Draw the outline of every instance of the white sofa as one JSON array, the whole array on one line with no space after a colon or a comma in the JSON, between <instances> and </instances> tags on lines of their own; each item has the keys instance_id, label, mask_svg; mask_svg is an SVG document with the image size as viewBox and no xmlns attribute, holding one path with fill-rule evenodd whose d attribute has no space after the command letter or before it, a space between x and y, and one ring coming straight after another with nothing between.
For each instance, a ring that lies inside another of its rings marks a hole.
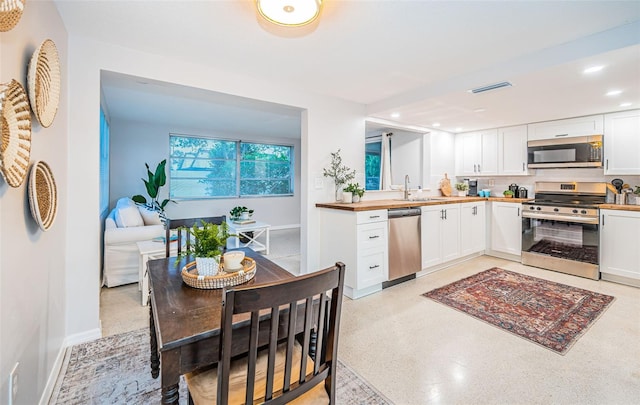
<instances>
[{"instance_id":1,"label":"white sofa","mask_svg":"<svg viewBox=\"0 0 640 405\"><path fill-rule=\"evenodd\" d=\"M104 242L103 285L111 287L138 282L139 251L135 242L149 240L158 237L163 237L165 233L163 225L157 212L149 211L145 207L137 206L130 198L121 198L105 220Z\"/></svg>"}]
</instances>

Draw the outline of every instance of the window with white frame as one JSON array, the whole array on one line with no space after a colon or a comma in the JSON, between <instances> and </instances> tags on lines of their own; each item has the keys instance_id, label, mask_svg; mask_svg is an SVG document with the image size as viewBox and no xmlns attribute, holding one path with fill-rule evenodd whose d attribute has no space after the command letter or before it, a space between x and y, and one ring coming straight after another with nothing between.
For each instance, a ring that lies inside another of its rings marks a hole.
<instances>
[{"instance_id":1,"label":"window with white frame","mask_svg":"<svg viewBox=\"0 0 640 405\"><path fill-rule=\"evenodd\" d=\"M260 196L280 196L293 195L294 168L293 163L293 146L285 145L199 137L170 134L170 197L176 199L225 198Z\"/></svg>"}]
</instances>

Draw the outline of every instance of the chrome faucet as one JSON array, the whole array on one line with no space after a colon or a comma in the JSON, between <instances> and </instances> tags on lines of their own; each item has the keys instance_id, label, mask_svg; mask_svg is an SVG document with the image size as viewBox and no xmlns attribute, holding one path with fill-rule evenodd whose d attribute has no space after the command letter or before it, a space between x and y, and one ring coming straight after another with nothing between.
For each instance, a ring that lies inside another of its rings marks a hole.
<instances>
[{"instance_id":1,"label":"chrome faucet","mask_svg":"<svg viewBox=\"0 0 640 405\"><path fill-rule=\"evenodd\" d=\"M405 175L404 188L404 199L407 200L409 199L409 190L408 186L410 181L409 178L409 174Z\"/></svg>"}]
</instances>

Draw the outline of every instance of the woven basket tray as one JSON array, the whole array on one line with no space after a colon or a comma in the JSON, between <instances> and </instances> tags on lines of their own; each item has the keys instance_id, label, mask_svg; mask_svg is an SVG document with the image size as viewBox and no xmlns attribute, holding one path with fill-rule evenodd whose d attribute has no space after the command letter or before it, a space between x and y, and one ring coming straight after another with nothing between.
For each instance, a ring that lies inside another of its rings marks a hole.
<instances>
[{"instance_id":1,"label":"woven basket tray","mask_svg":"<svg viewBox=\"0 0 640 405\"><path fill-rule=\"evenodd\" d=\"M222 265L217 275L213 276L199 276L197 270L195 261L187 263L187 265L182 268L181 275L184 282L191 287L202 289L214 289L238 285L246 282L254 278L256 271L256 264L253 259L246 257L242 260L243 269L232 273L228 273L222 270Z\"/></svg>"}]
</instances>

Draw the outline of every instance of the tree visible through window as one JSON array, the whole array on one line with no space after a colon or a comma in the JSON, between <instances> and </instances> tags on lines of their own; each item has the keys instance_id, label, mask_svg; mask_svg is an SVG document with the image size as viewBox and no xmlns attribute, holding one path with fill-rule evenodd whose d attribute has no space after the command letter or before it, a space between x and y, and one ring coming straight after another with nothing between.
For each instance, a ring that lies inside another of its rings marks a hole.
<instances>
[{"instance_id":1,"label":"tree visible through window","mask_svg":"<svg viewBox=\"0 0 640 405\"><path fill-rule=\"evenodd\" d=\"M228 197L288 195L293 194L293 146L258 143L247 143L239 141L171 135L170 140L170 198L221 198Z\"/></svg>"},{"instance_id":2,"label":"tree visible through window","mask_svg":"<svg viewBox=\"0 0 640 405\"><path fill-rule=\"evenodd\" d=\"M365 190L380 190L380 178L381 156L381 141L376 142L367 142L365 148Z\"/></svg>"}]
</instances>

